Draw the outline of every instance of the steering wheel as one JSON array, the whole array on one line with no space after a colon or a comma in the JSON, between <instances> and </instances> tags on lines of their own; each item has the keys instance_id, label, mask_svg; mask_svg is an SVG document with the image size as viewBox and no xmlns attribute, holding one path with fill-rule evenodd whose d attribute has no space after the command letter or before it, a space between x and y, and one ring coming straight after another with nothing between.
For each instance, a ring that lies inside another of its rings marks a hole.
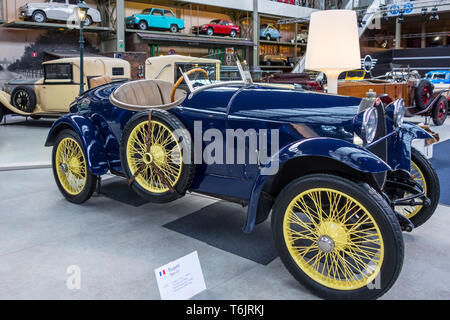
<instances>
[{"instance_id":1,"label":"steering wheel","mask_svg":"<svg viewBox=\"0 0 450 320\"><path fill-rule=\"evenodd\" d=\"M183 82L184 78L185 77L181 76L179 78L174 85L173 89L172 89L170 97L172 103L173 102L175 101L175 95L176 91L182 82ZM185 74L188 76L194 73L199 72L203 73L205 75L206 79L209 79L207 71L201 68L195 68L186 72Z\"/></svg>"}]
</instances>

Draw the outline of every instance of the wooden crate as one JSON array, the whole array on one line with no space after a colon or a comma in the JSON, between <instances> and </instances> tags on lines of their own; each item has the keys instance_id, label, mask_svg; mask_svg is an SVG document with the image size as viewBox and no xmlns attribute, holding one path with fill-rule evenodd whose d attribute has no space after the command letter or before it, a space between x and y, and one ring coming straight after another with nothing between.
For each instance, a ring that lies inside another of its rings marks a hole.
<instances>
[{"instance_id":1,"label":"wooden crate","mask_svg":"<svg viewBox=\"0 0 450 320\"><path fill-rule=\"evenodd\" d=\"M391 99L395 100L401 98L405 99L405 105L408 106L412 105L412 102L410 98L410 86L406 83L374 83L367 81L344 81L338 83L338 94L343 95L363 98L366 97L366 93L372 89L377 95L388 94Z\"/></svg>"}]
</instances>

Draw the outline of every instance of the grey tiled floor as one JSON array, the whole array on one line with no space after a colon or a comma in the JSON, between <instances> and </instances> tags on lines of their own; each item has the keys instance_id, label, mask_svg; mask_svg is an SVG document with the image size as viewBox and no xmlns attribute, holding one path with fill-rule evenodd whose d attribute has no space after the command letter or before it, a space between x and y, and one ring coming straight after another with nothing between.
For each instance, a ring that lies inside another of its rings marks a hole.
<instances>
[{"instance_id":1,"label":"grey tiled floor","mask_svg":"<svg viewBox=\"0 0 450 320\"><path fill-rule=\"evenodd\" d=\"M197 249L208 289L193 299L316 299L290 276L278 258L265 266L208 245L197 240L167 229L163 225L211 204L214 200L194 195L189 195L170 204L147 204L136 208L101 196L95 196L83 205L75 205L64 200L54 183L51 169L34 169L30 170L0 171L0 299L160 299L154 275L154 269ZM397 282L383 298L390 299L450 299L450 208L440 205L435 215L428 223L409 234L404 234L406 249L403 269ZM0 124L0 161L28 160L22 153L30 152L37 158L45 160L49 155L49 148L41 147L49 126L31 126L34 135L27 135L30 126L5 126ZM81 290L69 291L66 286L66 268L71 265L78 265L81 269ZM23 151L22 143L26 144L31 151ZM1 142L6 135L9 142ZM22 142L24 135L29 140Z\"/></svg>"}]
</instances>

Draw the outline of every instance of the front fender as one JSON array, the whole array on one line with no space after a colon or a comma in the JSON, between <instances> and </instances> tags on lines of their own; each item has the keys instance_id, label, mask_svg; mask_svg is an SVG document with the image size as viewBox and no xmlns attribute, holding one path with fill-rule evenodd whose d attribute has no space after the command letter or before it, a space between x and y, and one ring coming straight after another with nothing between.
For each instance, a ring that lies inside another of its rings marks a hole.
<instances>
[{"instance_id":1,"label":"front fender","mask_svg":"<svg viewBox=\"0 0 450 320\"><path fill-rule=\"evenodd\" d=\"M260 172L260 174L255 181L252 190L249 202L246 222L243 231L247 233L251 232L254 227L256 218L257 208L261 192L270 172L276 174L275 170L291 159L299 157L323 157L335 160L358 171L365 173L377 173L389 171L391 168L388 164L374 154L362 147L353 144L344 140L332 138L312 138L292 143L280 150Z\"/></svg>"},{"instance_id":2,"label":"front fender","mask_svg":"<svg viewBox=\"0 0 450 320\"><path fill-rule=\"evenodd\" d=\"M404 122L401 127L397 129L398 133L391 138L388 143L388 163L394 170L401 169L409 171L410 170L412 141L415 139L433 139L433 136L418 126L412 123Z\"/></svg>"},{"instance_id":3,"label":"front fender","mask_svg":"<svg viewBox=\"0 0 450 320\"><path fill-rule=\"evenodd\" d=\"M58 134L65 129L71 129L77 133L80 138L83 150L87 158L88 171L95 175L101 175L106 173L109 168L105 149L101 141L101 138L95 125L89 118L76 114L67 114L58 119L52 126L45 142L45 146L52 146L55 144Z\"/></svg>"}]
</instances>

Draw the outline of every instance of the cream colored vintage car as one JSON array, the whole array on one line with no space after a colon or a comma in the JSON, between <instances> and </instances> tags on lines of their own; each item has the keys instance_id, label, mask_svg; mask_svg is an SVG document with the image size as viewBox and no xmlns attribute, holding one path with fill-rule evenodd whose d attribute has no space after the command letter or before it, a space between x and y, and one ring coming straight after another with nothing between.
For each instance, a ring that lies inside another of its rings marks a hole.
<instances>
[{"instance_id":1,"label":"cream colored vintage car","mask_svg":"<svg viewBox=\"0 0 450 320\"><path fill-rule=\"evenodd\" d=\"M146 60L145 65L145 79L155 79L168 81L174 83L182 76L180 69L184 72L196 68L201 68L207 71L209 80L220 80L220 71L221 61L216 59L202 58L179 55L163 55L161 56L151 57Z\"/></svg>"},{"instance_id":2,"label":"cream colored vintage car","mask_svg":"<svg viewBox=\"0 0 450 320\"><path fill-rule=\"evenodd\" d=\"M69 106L79 94L80 82L80 58L64 58L48 61L43 63L44 77L38 80L15 80L8 82L5 86L4 91L0 90L0 122L5 114L12 113L34 118L58 116L69 112ZM131 78L131 68L130 63L125 60L105 57L84 57L84 89L88 90L99 85L114 81L122 80Z\"/></svg>"}]
</instances>

